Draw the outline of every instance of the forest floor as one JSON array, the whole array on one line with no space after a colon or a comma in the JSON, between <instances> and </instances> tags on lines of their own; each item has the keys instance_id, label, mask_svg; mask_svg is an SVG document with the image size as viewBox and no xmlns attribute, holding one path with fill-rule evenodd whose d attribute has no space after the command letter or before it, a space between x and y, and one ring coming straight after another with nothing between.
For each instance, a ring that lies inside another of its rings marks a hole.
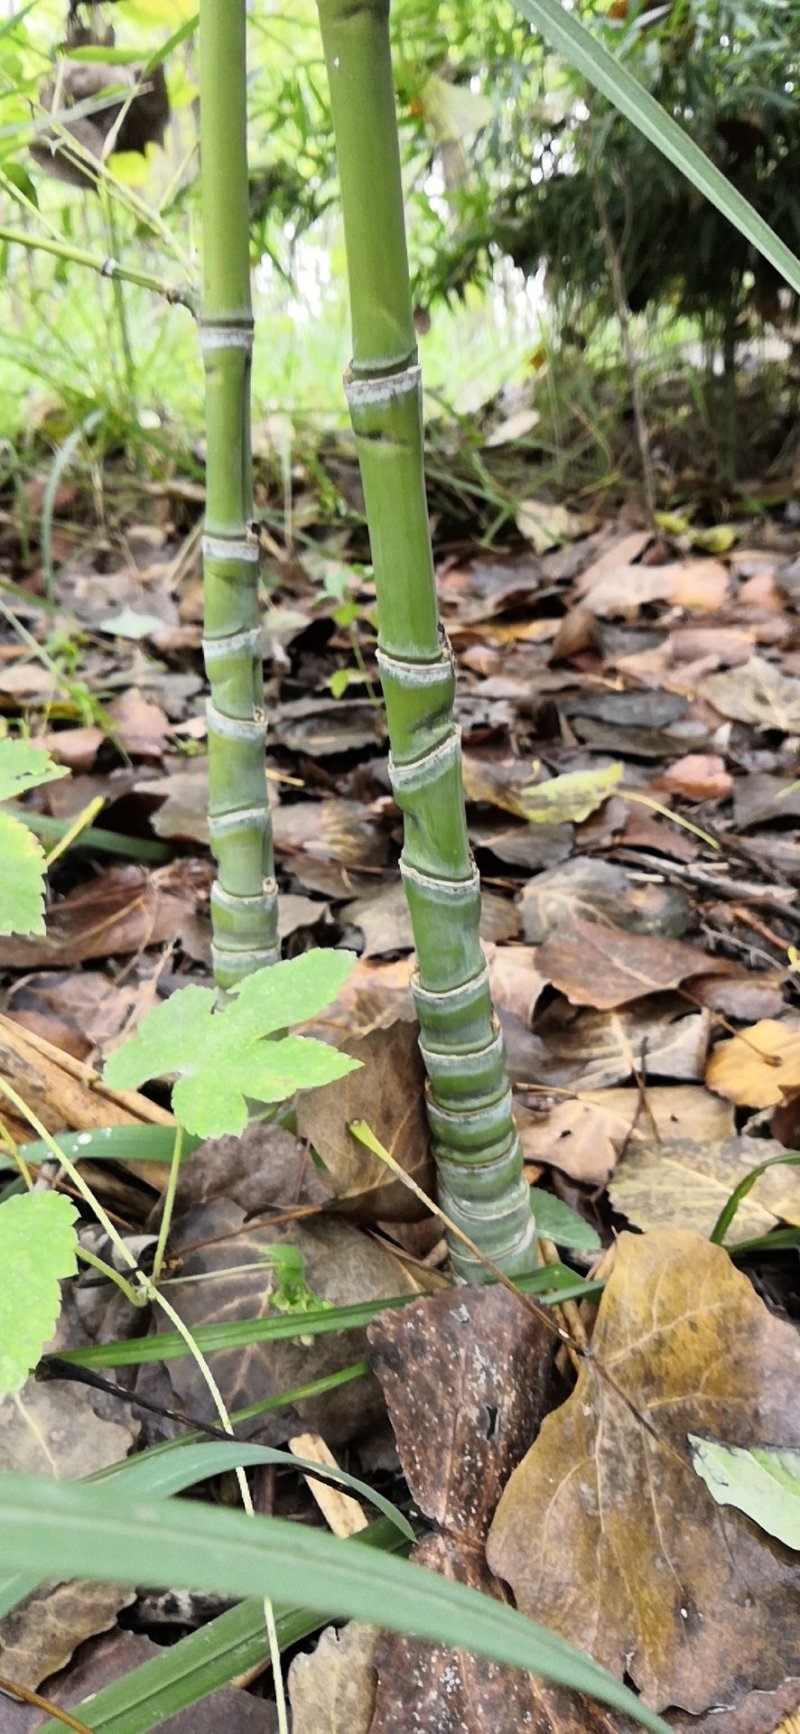
<instances>
[{"instance_id":1,"label":"forest floor","mask_svg":"<svg viewBox=\"0 0 800 1734\"><path fill-rule=\"evenodd\" d=\"M363 1329L223 1351L212 1364L230 1411L324 1380L332 1388L250 1420L248 1438L334 1452L339 1463L432 1520L420 1557L435 1568L500 1593L628 1679L676 1728L759 1734L797 1728L800 1685L797 1554L740 1511L718 1505L690 1463L687 1436L799 1452L800 1167L780 1159L761 1174L720 1236L711 1239L729 1196L753 1169L800 1144L800 534L789 512L696 535L688 524L646 529L636 508L584 514L530 500L493 543L459 511L432 502L441 613L457 657L469 833L483 880L483 937L506 1046L525 1161L559 1306L520 1305L503 1288L451 1291L442 1224L354 1143L347 1126L362 1117L424 1190L432 1184L410 992L411 936L397 868L400 840L376 670L374 602L352 458L344 447L321 476L300 463L276 485L262 479L269 771L285 957L322 945L358 952L351 981L313 1031L364 1060L363 1070L306 1098L294 1130L260 1126L193 1151L181 1173L170 1245L171 1297L190 1327L262 1316L274 1295L275 1269L252 1269L267 1248L295 1246L312 1300L376 1304L368 1342ZM25 483L26 536L11 498L0 499L0 714L70 770L25 800L47 850L75 824L76 837L52 867L46 937L3 940L0 1069L49 1132L81 1134L86 1173L123 1232L152 1244L166 1169L147 1161L102 1163L102 1127L170 1124L164 1089L126 1100L97 1086L103 1059L155 1004L190 982L211 982L199 483L59 485L50 522L45 470ZM294 1657L291 1683L294 1734L399 1729L610 1734L633 1723L485 1663L446 1670L442 1653L354 1628ZM213 1604L83 1586L83 1593L44 1590L0 1623L0 1675L82 1715L83 1701L220 1611ZM50 1377L0 1406L0 1467L81 1476L214 1415L192 1362L146 1363L118 1397ZM131 1337L135 1327L105 1286L83 1276L68 1292L55 1351ZM274 1728L270 1675L257 1670L246 1691L233 1684L163 1724L171 1730ZM297 1473L254 1471L257 1508L313 1523L312 1495ZM44 1712L0 1695L0 1734L28 1734ZM8 1141L35 1137L19 1114L2 1114ZM380 1314L379 1298L403 1292L427 1298ZM334 1509L333 1528L365 1520Z\"/></svg>"}]
</instances>

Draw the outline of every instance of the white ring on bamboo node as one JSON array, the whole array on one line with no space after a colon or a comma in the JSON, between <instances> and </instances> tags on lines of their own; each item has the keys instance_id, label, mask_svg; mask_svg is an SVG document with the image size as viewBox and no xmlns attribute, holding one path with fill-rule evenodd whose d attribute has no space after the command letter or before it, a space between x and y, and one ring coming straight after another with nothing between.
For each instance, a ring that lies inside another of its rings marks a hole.
<instances>
[{"instance_id":1,"label":"white ring on bamboo node","mask_svg":"<svg viewBox=\"0 0 800 1734\"><path fill-rule=\"evenodd\" d=\"M357 378L350 375L345 377L345 391L348 404L352 410L383 405L399 398L421 390L421 367L417 363L398 372L371 378Z\"/></svg>"},{"instance_id":2,"label":"white ring on bamboo node","mask_svg":"<svg viewBox=\"0 0 800 1734\"><path fill-rule=\"evenodd\" d=\"M258 743L264 740L266 733L266 726L264 722L250 719L230 717L219 711L210 698L206 704L207 727L218 735L227 738Z\"/></svg>"},{"instance_id":3,"label":"white ring on bamboo node","mask_svg":"<svg viewBox=\"0 0 800 1734\"><path fill-rule=\"evenodd\" d=\"M419 971L415 970L411 978L411 991L415 1001L418 997L427 1009L447 1011L459 1009L473 999L479 999L489 988L489 976L488 967L484 966L478 974L456 988L438 991L422 987L419 981Z\"/></svg>"},{"instance_id":4,"label":"white ring on bamboo node","mask_svg":"<svg viewBox=\"0 0 800 1734\"><path fill-rule=\"evenodd\" d=\"M390 676L394 675L407 687L426 687L438 685L454 675L454 664L452 654L444 653L437 660L419 663L399 658L388 652L378 649L375 654L379 671Z\"/></svg>"},{"instance_id":5,"label":"white ring on bamboo node","mask_svg":"<svg viewBox=\"0 0 800 1734\"><path fill-rule=\"evenodd\" d=\"M224 560L234 560L256 564L260 557L260 549L257 542L242 538L228 538L205 534L202 539L202 550L204 558Z\"/></svg>"},{"instance_id":6,"label":"white ring on bamboo node","mask_svg":"<svg viewBox=\"0 0 800 1734\"><path fill-rule=\"evenodd\" d=\"M458 880L449 880L425 873L405 862L401 859L399 865L401 877L404 882L411 881L421 889L427 891L443 900L459 901L479 894L480 888L479 875L476 868L469 878Z\"/></svg>"},{"instance_id":7,"label":"white ring on bamboo node","mask_svg":"<svg viewBox=\"0 0 800 1734\"><path fill-rule=\"evenodd\" d=\"M253 347L253 327L223 326L201 326L200 345L202 354L225 349L238 349L251 352Z\"/></svg>"},{"instance_id":8,"label":"white ring on bamboo node","mask_svg":"<svg viewBox=\"0 0 800 1734\"><path fill-rule=\"evenodd\" d=\"M266 832L271 824L270 816L266 808L252 807L234 810L220 815L209 815L209 831L212 837L218 837L232 833L238 830L248 830L252 828L261 828Z\"/></svg>"},{"instance_id":9,"label":"white ring on bamboo node","mask_svg":"<svg viewBox=\"0 0 800 1734\"><path fill-rule=\"evenodd\" d=\"M220 638L203 639L202 648L206 663L223 660L241 651L250 651L254 654L260 653L262 644L261 627L255 627Z\"/></svg>"},{"instance_id":10,"label":"white ring on bamboo node","mask_svg":"<svg viewBox=\"0 0 800 1734\"><path fill-rule=\"evenodd\" d=\"M113 278L119 269L119 263L113 257L109 256L104 261L101 268L100 275L105 278Z\"/></svg>"},{"instance_id":11,"label":"white ring on bamboo node","mask_svg":"<svg viewBox=\"0 0 800 1734\"><path fill-rule=\"evenodd\" d=\"M449 767L450 762L459 758L461 749L461 729L454 725L446 738L440 743L418 758L408 763L398 764L390 754L388 766L389 775L393 788L416 787Z\"/></svg>"}]
</instances>

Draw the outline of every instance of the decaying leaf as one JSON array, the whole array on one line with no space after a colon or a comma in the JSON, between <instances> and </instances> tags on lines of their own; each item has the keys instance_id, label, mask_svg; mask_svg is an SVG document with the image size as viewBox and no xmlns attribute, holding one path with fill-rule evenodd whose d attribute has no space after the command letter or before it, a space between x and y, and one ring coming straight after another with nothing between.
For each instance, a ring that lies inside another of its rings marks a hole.
<instances>
[{"instance_id":1,"label":"decaying leaf","mask_svg":"<svg viewBox=\"0 0 800 1734\"><path fill-rule=\"evenodd\" d=\"M180 1278L202 1275L210 1279L199 1282L177 1280L170 1289L171 1300L190 1329L200 1324L264 1317L270 1310L276 1280L270 1267L257 1268L264 1252L275 1246L292 1246L302 1255L306 1284L320 1300L342 1305L416 1290L401 1264L377 1243L340 1218L273 1226L246 1225L244 1211L226 1199L220 1199L187 1213L175 1227L172 1243L177 1252L187 1247ZM302 1315L298 1315L298 1338L274 1342L265 1341L214 1355L214 1373L229 1411L296 1388L364 1358L366 1338L362 1329L322 1333L302 1342ZM331 1445L342 1443L370 1428L382 1414L383 1406L377 1383L370 1377L249 1421L239 1435L266 1444L281 1445L293 1431L318 1430ZM212 1421L214 1412L205 1383L190 1358L172 1360L163 1368L148 1364L141 1367L136 1387L144 1395Z\"/></svg>"},{"instance_id":2,"label":"decaying leaf","mask_svg":"<svg viewBox=\"0 0 800 1734\"><path fill-rule=\"evenodd\" d=\"M346 1051L361 1067L336 1083L303 1093L297 1104L297 1123L300 1136L308 1140L324 1162L339 1211L358 1220L373 1222L380 1220L417 1221L425 1210L415 1195L348 1131L353 1120L366 1120L379 1141L428 1194L435 1185L424 1102L424 1068L419 1049L417 1024L399 1022L346 1042Z\"/></svg>"},{"instance_id":3,"label":"decaying leaf","mask_svg":"<svg viewBox=\"0 0 800 1734\"><path fill-rule=\"evenodd\" d=\"M591 1006L600 1009L612 1009L657 991L674 988L691 977L724 972L725 964L681 942L627 932L597 923L574 920L567 931L551 934L540 948L537 963L538 970L574 1004Z\"/></svg>"},{"instance_id":4,"label":"decaying leaf","mask_svg":"<svg viewBox=\"0 0 800 1734\"><path fill-rule=\"evenodd\" d=\"M663 934L669 937L680 937L691 921L689 900L681 889L649 881L634 881L619 865L578 855L554 869L536 875L523 889L519 897L524 937L534 945L541 944L551 931L567 929L576 918L604 923L634 932Z\"/></svg>"},{"instance_id":5,"label":"decaying leaf","mask_svg":"<svg viewBox=\"0 0 800 1734\"><path fill-rule=\"evenodd\" d=\"M0 1623L0 1673L32 1689L68 1662L80 1644L113 1626L120 1610L136 1601L135 1591L117 1586L81 1580L46 1587L29 1598Z\"/></svg>"},{"instance_id":6,"label":"decaying leaf","mask_svg":"<svg viewBox=\"0 0 800 1734\"><path fill-rule=\"evenodd\" d=\"M716 1047L708 1063L706 1081L709 1087L737 1104L757 1108L781 1105L793 1091L800 1090L800 1024L764 1019Z\"/></svg>"},{"instance_id":7,"label":"decaying leaf","mask_svg":"<svg viewBox=\"0 0 800 1734\"><path fill-rule=\"evenodd\" d=\"M412 1550L416 1563L503 1600L505 1593L487 1568L482 1546L500 1489L544 1411L555 1342L544 1323L501 1287L454 1291L429 1297L392 1316L385 1314L373 1322L369 1332L373 1364L384 1388L404 1470L416 1502L445 1532L427 1537ZM370 1734L395 1734L396 1729L417 1729L422 1734L486 1734L486 1730L536 1729L541 1734L625 1734L633 1725L571 1693L547 1686L532 1677L478 1658L393 1634L383 1634L377 1652L378 1683Z\"/></svg>"},{"instance_id":8,"label":"decaying leaf","mask_svg":"<svg viewBox=\"0 0 800 1734\"><path fill-rule=\"evenodd\" d=\"M543 1414L553 1352L553 1336L543 1321L501 1287L449 1291L425 1297L398 1312L379 1316L369 1327L370 1359L385 1393L403 1467L414 1498L430 1519L475 1541L483 1541L503 1483Z\"/></svg>"},{"instance_id":9,"label":"decaying leaf","mask_svg":"<svg viewBox=\"0 0 800 1734\"><path fill-rule=\"evenodd\" d=\"M728 1139L734 1132L734 1111L705 1090L694 1086L648 1086L644 1098L639 1090L618 1088L582 1093L556 1105L546 1118L524 1129L523 1146L526 1159L551 1164L578 1181L604 1186L635 1130L642 1133L657 1131L660 1139L693 1138L700 1142Z\"/></svg>"},{"instance_id":10,"label":"decaying leaf","mask_svg":"<svg viewBox=\"0 0 800 1734\"><path fill-rule=\"evenodd\" d=\"M630 1140L608 1188L614 1207L640 1229L686 1227L708 1236L733 1190L750 1171L766 1159L786 1153L778 1142L743 1135L731 1137L722 1142L700 1141L694 1136L657 1142L641 1130ZM742 1200L726 1237L728 1246L769 1233L779 1222L800 1223L800 1168L778 1165L759 1177L750 1193Z\"/></svg>"},{"instance_id":11,"label":"decaying leaf","mask_svg":"<svg viewBox=\"0 0 800 1734\"><path fill-rule=\"evenodd\" d=\"M292 1713L292 1734L360 1734L370 1734L375 1700L375 1653L379 1636L378 1628L351 1621L340 1630L330 1626L322 1632L313 1651L296 1656L289 1669L288 1687Z\"/></svg>"},{"instance_id":12,"label":"decaying leaf","mask_svg":"<svg viewBox=\"0 0 800 1734\"><path fill-rule=\"evenodd\" d=\"M755 654L739 669L708 675L701 684L701 693L726 717L793 734L800 732L800 679L782 674L778 666Z\"/></svg>"},{"instance_id":13,"label":"decaying leaf","mask_svg":"<svg viewBox=\"0 0 800 1734\"><path fill-rule=\"evenodd\" d=\"M800 1568L794 1557L739 1516L716 1505L690 1466L688 1433L707 1433L744 1446L800 1444L800 1343L793 1328L772 1317L724 1251L688 1231L656 1231L644 1236L621 1235L616 1260L600 1305L591 1351L568 1402L544 1420L540 1434L503 1493L486 1548L491 1568L511 1585L518 1607L590 1651L611 1670L627 1670L649 1703L659 1708L674 1704L698 1715L710 1706L731 1706L755 1687L769 1692L800 1669Z\"/></svg>"}]
</instances>

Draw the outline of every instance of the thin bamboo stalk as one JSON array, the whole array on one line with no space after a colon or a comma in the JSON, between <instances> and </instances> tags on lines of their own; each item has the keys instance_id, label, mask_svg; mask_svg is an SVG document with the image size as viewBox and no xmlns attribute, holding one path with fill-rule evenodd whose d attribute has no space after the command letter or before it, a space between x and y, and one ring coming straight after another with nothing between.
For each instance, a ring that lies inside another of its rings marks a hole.
<instances>
[{"instance_id":1,"label":"thin bamboo stalk","mask_svg":"<svg viewBox=\"0 0 800 1734\"><path fill-rule=\"evenodd\" d=\"M265 766L266 738L258 597L259 547L250 525L253 516L250 432L250 381L253 329L250 287L246 115L246 0L202 0L199 30L203 260L201 340L206 382L207 494L203 548L205 600L204 654L211 695L208 706L210 835L219 873L212 894L214 977L223 989L278 957L277 906L271 822L266 795Z\"/></svg>"},{"instance_id":2,"label":"thin bamboo stalk","mask_svg":"<svg viewBox=\"0 0 800 1734\"><path fill-rule=\"evenodd\" d=\"M418 963L414 994L428 1079L428 1111L444 1210L489 1258L512 1275L536 1264L535 1232L514 1123L501 1032L493 1013L487 969L479 941L480 885L469 846L463 797L460 735L453 719L455 680L453 656L439 622L423 469L421 380L414 337L389 39L389 0L318 0L335 127L350 288L354 354L345 384L357 444L371 541L379 619L378 660L387 713L392 789L405 820L401 870L411 917ZM455 1269L467 1281L481 1281L484 1269L454 1238L450 1246Z\"/></svg>"}]
</instances>

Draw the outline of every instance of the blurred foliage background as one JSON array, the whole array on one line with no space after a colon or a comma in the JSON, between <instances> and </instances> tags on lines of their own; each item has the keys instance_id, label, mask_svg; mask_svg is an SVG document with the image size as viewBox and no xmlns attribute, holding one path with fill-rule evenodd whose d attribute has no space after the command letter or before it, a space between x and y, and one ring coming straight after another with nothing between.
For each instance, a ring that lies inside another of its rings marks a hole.
<instances>
[{"instance_id":1,"label":"blurred foliage background","mask_svg":"<svg viewBox=\"0 0 800 1734\"><path fill-rule=\"evenodd\" d=\"M736 232L621 118L549 50L504 0L394 0L396 82L418 326L430 416L472 438L484 406L519 417L545 483L574 494L601 489L632 464L635 386L646 409L657 491L668 496L695 465L719 481L794 476L797 380L794 300ZM90 420L104 447L151 466L198 460L203 377L192 314L146 286L105 278L70 255L111 258L190 299L198 285L197 102L194 0L124 0L67 11L58 0L8 1L0 31L0 426L6 469ZM254 376L254 420L275 443L310 432L313 441L345 422L341 378L349 347L342 247L326 87L313 0L250 0L250 98L251 228L257 337ZM800 0L611 0L595 6L579 0L580 15L679 120L795 251L800 252L800 110Z\"/></svg>"}]
</instances>

